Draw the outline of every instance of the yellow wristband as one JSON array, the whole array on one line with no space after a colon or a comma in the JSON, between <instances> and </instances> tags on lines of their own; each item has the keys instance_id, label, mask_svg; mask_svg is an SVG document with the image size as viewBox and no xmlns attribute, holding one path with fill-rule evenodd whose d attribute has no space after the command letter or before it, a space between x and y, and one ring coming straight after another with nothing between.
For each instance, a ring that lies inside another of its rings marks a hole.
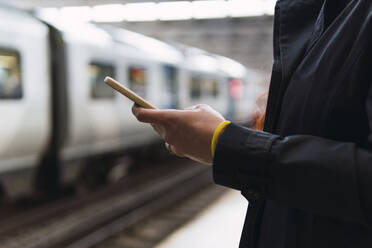
<instances>
[{"instance_id":1,"label":"yellow wristband","mask_svg":"<svg viewBox=\"0 0 372 248\"><path fill-rule=\"evenodd\" d=\"M228 125L232 122L228 121L225 121L221 123L220 123L214 132L214 133L211 144L211 149L212 159L214 158L215 152L216 147L220 136L226 127Z\"/></svg>"}]
</instances>

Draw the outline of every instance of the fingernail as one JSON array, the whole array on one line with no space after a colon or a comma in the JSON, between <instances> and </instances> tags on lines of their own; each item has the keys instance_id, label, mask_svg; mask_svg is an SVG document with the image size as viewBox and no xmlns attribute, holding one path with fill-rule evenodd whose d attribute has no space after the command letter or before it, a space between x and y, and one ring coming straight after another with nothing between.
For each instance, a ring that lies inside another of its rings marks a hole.
<instances>
[{"instance_id":1,"label":"fingernail","mask_svg":"<svg viewBox=\"0 0 372 248\"><path fill-rule=\"evenodd\" d=\"M136 106L134 105L132 108L132 112L136 117L138 113L138 110Z\"/></svg>"}]
</instances>

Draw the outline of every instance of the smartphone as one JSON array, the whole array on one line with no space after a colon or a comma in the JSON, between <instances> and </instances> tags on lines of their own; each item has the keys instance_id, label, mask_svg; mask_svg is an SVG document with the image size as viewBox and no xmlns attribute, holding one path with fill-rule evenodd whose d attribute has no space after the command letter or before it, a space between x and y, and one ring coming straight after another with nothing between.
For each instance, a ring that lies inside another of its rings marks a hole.
<instances>
[{"instance_id":1,"label":"smartphone","mask_svg":"<svg viewBox=\"0 0 372 248\"><path fill-rule=\"evenodd\" d=\"M157 109L157 108L131 90L124 86L114 79L110 77L107 76L104 80L104 82L114 89L122 94L131 100L135 103L144 108L151 109Z\"/></svg>"}]
</instances>

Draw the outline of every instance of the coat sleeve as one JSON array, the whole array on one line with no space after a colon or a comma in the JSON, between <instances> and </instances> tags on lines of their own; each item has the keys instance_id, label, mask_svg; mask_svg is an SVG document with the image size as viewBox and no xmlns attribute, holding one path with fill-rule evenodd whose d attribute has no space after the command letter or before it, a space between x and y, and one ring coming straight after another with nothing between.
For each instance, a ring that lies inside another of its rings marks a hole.
<instances>
[{"instance_id":1,"label":"coat sleeve","mask_svg":"<svg viewBox=\"0 0 372 248\"><path fill-rule=\"evenodd\" d=\"M372 223L372 151L359 147L353 143L343 143L313 136L300 135L283 137L269 133L257 131L234 124L230 124L219 139L214 160L213 171L215 183L241 190L243 195L249 200L254 199L268 199L283 203L289 207L300 209L308 213L335 218L358 223L371 227Z\"/></svg>"}]
</instances>

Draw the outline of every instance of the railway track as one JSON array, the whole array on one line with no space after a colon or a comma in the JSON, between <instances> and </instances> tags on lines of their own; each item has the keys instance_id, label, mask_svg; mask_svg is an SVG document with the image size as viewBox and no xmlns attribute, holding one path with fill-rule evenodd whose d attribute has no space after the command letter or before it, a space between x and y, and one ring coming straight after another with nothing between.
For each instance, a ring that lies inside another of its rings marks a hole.
<instances>
[{"instance_id":1,"label":"railway track","mask_svg":"<svg viewBox=\"0 0 372 248\"><path fill-rule=\"evenodd\" d=\"M108 238L93 247L94 248L151 248L155 247L178 228L183 226L197 215L227 191L227 189L216 185L210 185L182 200L172 205L137 223L133 226L125 229L119 233ZM205 234L208 235L207 229Z\"/></svg>"},{"instance_id":2,"label":"railway track","mask_svg":"<svg viewBox=\"0 0 372 248\"><path fill-rule=\"evenodd\" d=\"M64 200L29 211L0 222L0 239L1 247L8 248L32 248L67 247L72 248L77 247L81 248L93 246L150 216L155 213L211 184L211 171L209 167L197 165L191 162L180 164L163 166L130 178L112 187L82 196Z\"/></svg>"}]
</instances>

